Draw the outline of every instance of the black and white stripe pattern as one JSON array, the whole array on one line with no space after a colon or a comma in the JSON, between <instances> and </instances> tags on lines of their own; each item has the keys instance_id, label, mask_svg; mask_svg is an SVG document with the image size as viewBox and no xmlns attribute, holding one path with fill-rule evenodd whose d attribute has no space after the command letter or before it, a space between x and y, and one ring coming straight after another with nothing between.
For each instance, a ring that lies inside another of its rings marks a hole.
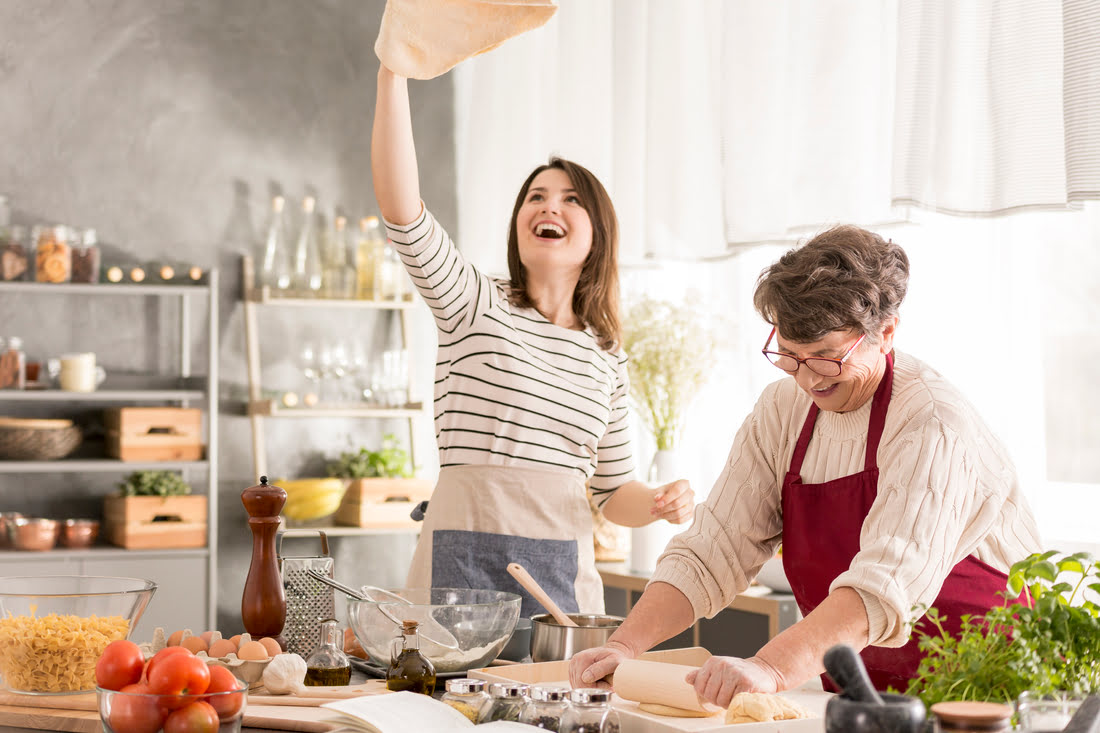
<instances>
[{"instance_id":1,"label":"black and white stripe pattern","mask_svg":"<svg viewBox=\"0 0 1100 733\"><path fill-rule=\"evenodd\" d=\"M634 467L628 436L627 405L628 383L625 355L603 351L591 331L573 331L552 324L534 309L511 307L506 297L508 283L485 276L464 260L443 228L426 210L414 223L400 228L387 222L387 230L413 281L433 313L440 334L434 393L435 425L441 467L465 465L500 465L569 472L589 481L591 490L605 501L615 489L633 478Z\"/></svg>"}]
</instances>

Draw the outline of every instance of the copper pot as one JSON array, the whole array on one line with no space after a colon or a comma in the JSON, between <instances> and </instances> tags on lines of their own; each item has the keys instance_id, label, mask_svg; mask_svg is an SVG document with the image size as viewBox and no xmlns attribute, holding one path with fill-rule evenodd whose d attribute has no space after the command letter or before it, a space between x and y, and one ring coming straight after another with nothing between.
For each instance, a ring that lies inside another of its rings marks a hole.
<instances>
[{"instance_id":1,"label":"copper pot","mask_svg":"<svg viewBox=\"0 0 1100 733\"><path fill-rule=\"evenodd\" d=\"M65 547L74 549L90 547L95 541L99 532L100 524L98 520L88 519L66 519L61 527L60 536L60 544Z\"/></svg>"},{"instance_id":2,"label":"copper pot","mask_svg":"<svg viewBox=\"0 0 1100 733\"><path fill-rule=\"evenodd\" d=\"M13 530L10 528L11 520L18 518L22 518L23 514L19 512L0 512L0 548L6 548L11 547Z\"/></svg>"},{"instance_id":3,"label":"copper pot","mask_svg":"<svg viewBox=\"0 0 1100 733\"><path fill-rule=\"evenodd\" d=\"M57 542L60 531L60 522L54 519L34 518L21 518L10 519L11 538L14 549L29 551L47 551L53 549Z\"/></svg>"}]
</instances>

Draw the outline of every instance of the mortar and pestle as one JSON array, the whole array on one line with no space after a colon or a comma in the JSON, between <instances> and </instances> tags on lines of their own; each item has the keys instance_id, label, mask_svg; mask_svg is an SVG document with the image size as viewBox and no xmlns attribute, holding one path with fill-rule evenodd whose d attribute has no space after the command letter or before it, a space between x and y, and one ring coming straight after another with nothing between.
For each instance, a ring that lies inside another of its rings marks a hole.
<instances>
[{"instance_id":1,"label":"mortar and pestle","mask_svg":"<svg viewBox=\"0 0 1100 733\"><path fill-rule=\"evenodd\" d=\"M901 694L880 693L874 689L861 658L851 646L842 644L831 647L825 654L823 660L826 671L842 692L828 701L825 713L825 733L921 733L925 725L925 707L919 699Z\"/></svg>"}]
</instances>

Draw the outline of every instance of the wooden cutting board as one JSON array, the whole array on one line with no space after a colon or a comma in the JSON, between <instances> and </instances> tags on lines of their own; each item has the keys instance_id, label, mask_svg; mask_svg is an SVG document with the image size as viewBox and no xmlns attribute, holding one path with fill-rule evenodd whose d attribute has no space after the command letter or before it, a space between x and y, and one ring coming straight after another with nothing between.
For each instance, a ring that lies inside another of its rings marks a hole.
<instances>
[{"instance_id":1,"label":"wooden cutting board","mask_svg":"<svg viewBox=\"0 0 1100 733\"><path fill-rule=\"evenodd\" d=\"M272 695L261 687L258 691L250 692L248 698L249 704L276 705L316 706L335 700L370 695L389 693L384 680L369 680L363 683L341 686L321 686L307 687L301 693L286 695Z\"/></svg>"}]
</instances>

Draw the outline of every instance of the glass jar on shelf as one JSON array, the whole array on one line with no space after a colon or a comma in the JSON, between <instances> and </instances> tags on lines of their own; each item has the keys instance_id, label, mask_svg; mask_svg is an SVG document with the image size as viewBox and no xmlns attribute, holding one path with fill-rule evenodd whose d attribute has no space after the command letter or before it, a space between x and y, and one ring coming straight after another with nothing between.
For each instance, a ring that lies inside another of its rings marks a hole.
<instances>
[{"instance_id":1,"label":"glass jar on shelf","mask_svg":"<svg viewBox=\"0 0 1100 733\"><path fill-rule=\"evenodd\" d=\"M490 686L490 693L492 702L487 719L488 722L500 720L518 722L527 702L528 685L519 683L495 683Z\"/></svg>"},{"instance_id":2,"label":"glass jar on shelf","mask_svg":"<svg viewBox=\"0 0 1100 733\"><path fill-rule=\"evenodd\" d=\"M357 283L357 299L378 300L382 299L379 279L381 274L381 264L385 248L385 239L382 234L379 219L375 216L368 216L360 220L356 248L355 264Z\"/></svg>"},{"instance_id":3,"label":"glass jar on shelf","mask_svg":"<svg viewBox=\"0 0 1100 733\"><path fill-rule=\"evenodd\" d=\"M332 686L349 684L351 677L351 667L349 659L342 649L343 639L343 632L339 623L333 619L326 619L320 623L320 633L318 646L306 659L307 670L303 683L308 686Z\"/></svg>"},{"instance_id":4,"label":"glass jar on shelf","mask_svg":"<svg viewBox=\"0 0 1100 733\"><path fill-rule=\"evenodd\" d=\"M71 281L79 283L95 283L99 280L100 260L100 252L96 229L85 229L81 235L79 241L71 251Z\"/></svg>"},{"instance_id":5,"label":"glass jar on shelf","mask_svg":"<svg viewBox=\"0 0 1100 733\"><path fill-rule=\"evenodd\" d=\"M570 689L569 698L569 705L563 714L559 731L563 733L619 733L620 726L617 712L611 706L611 691L607 689L585 688Z\"/></svg>"},{"instance_id":6,"label":"glass jar on shelf","mask_svg":"<svg viewBox=\"0 0 1100 733\"><path fill-rule=\"evenodd\" d=\"M488 713L491 705L491 699L486 691L486 684L483 680L460 678L446 681L446 691L442 698L443 702L455 708L476 725L484 720Z\"/></svg>"},{"instance_id":7,"label":"glass jar on shelf","mask_svg":"<svg viewBox=\"0 0 1100 733\"><path fill-rule=\"evenodd\" d=\"M559 731L562 717L568 706L568 688L540 685L536 685L530 689L530 701L521 713L520 722L539 728L552 731Z\"/></svg>"},{"instance_id":8,"label":"glass jar on shelf","mask_svg":"<svg viewBox=\"0 0 1100 733\"><path fill-rule=\"evenodd\" d=\"M0 339L0 389L26 389L25 356L22 339L17 336L10 336L6 340Z\"/></svg>"},{"instance_id":9,"label":"glass jar on shelf","mask_svg":"<svg viewBox=\"0 0 1100 733\"><path fill-rule=\"evenodd\" d=\"M35 242L35 281L47 283L65 283L71 281L71 257L73 236L69 227L58 224L58 226L36 226L33 231L33 238Z\"/></svg>"},{"instance_id":10,"label":"glass jar on shelf","mask_svg":"<svg viewBox=\"0 0 1100 733\"><path fill-rule=\"evenodd\" d=\"M332 228L327 234L322 254L323 267L322 282L322 292L325 297L335 299L349 299L354 297L356 289L356 270L348 263L347 226L346 216L335 215Z\"/></svg>"},{"instance_id":11,"label":"glass jar on shelf","mask_svg":"<svg viewBox=\"0 0 1100 733\"><path fill-rule=\"evenodd\" d=\"M285 208L285 197L276 194L272 199L270 212L265 235L256 259L256 282L258 286L268 288L273 295L287 292L291 285L292 274L290 244L288 238Z\"/></svg>"},{"instance_id":12,"label":"glass jar on shelf","mask_svg":"<svg viewBox=\"0 0 1100 733\"><path fill-rule=\"evenodd\" d=\"M294 254L294 260L291 286L295 297L304 298L313 298L321 295L322 277L322 265L315 208L317 203L313 196L305 196L302 206L302 224Z\"/></svg>"},{"instance_id":13,"label":"glass jar on shelf","mask_svg":"<svg viewBox=\"0 0 1100 733\"><path fill-rule=\"evenodd\" d=\"M20 226L12 226L5 228L0 228L0 280L7 281L19 281L26 280L29 274L30 259L26 239L27 233L25 228Z\"/></svg>"}]
</instances>

